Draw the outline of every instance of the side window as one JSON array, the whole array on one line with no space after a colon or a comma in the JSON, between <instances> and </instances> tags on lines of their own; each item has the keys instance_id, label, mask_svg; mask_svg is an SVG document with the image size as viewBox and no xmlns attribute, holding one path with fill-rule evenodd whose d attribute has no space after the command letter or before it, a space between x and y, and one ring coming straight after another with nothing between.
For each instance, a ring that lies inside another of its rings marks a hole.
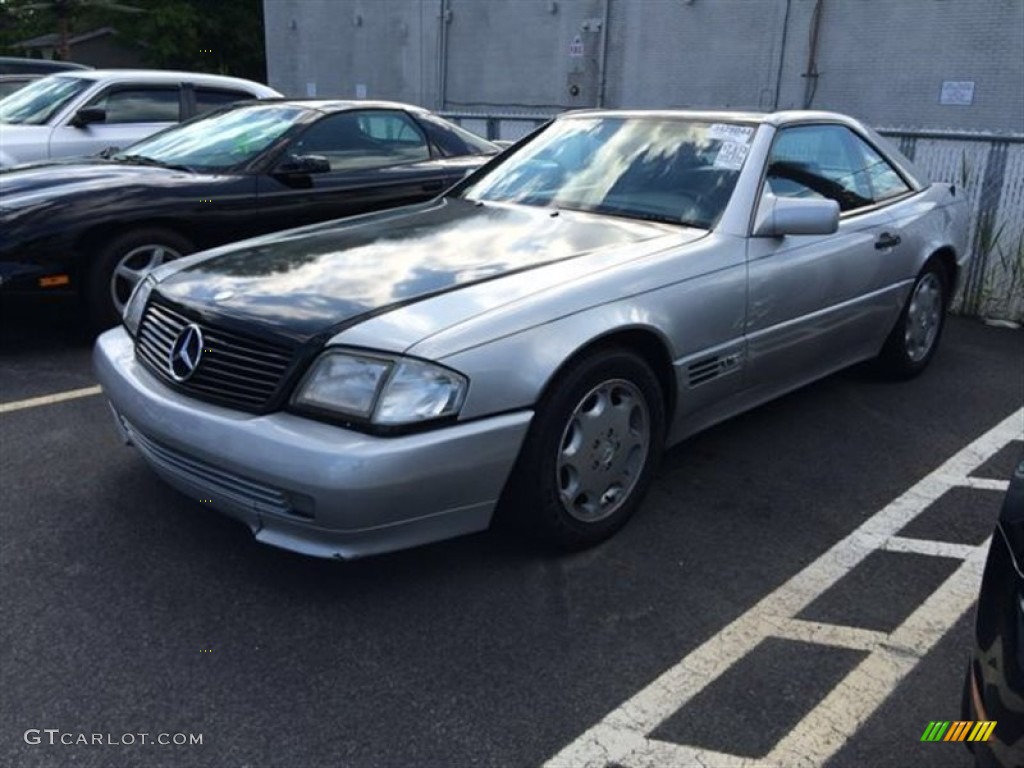
<instances>
[{"instance_id":1,"label":"side window","mask_svg":"<svg viewBox=\"0 0 1024 768\"><path fill-rule=\"evenodd\" d=\"M326 157L334 170L350 170L378 168L428 160L431 155L426 139L415 124L405 114L381 111L367 112L342 112L324 117L311 126L294 141L290 149L291 154L314 154Z\"/></svg>"},{"instance_id":2,"label":"side window","mask_svg":"<svg viewBox=\"0 0 1024 768\"><path fill-rule=\"evenodd\" d=\"M360 113L358 119L361 130L376 141L397 159L401 162L417 162L430 159L429 145L421 130L409 116L400 112L381 112Z\"/></svg>"},{"instance_id":3,"label":"side window","mask_svg":"<svg viewBox=\"0 0 1024 768\"><path fill-rule=\"evenodd\" d=\"M497 148L489 142L457 125L439 120L430 115L420 115L419 120L428 134L432 142L445 157L451 157L475 154L497 154Z\"/></svg>"},{"instance_id":4,"label":"side window","mask_svg":"<svg viewBox=\"0 0 1024 768\"><path fill-rule=\"evenodd\" d=\"M119 87L107 91L92 101L88 106L106 109L106 124L131 123L155 123L178 122L180 118L180 104L179 89L175 87L164 88L154 87Z\"/></svg>"},{"instance_id":5,"label":"side window","mask_svg":"<svg viewBox=\"0 0 1024 768\"><path fill-rule=\"evenodd\" d=\"M858 136L851 135L855 151L861 155L861 167L871 189L871 195L874 201L878 202L905 194L912 189L893 167L875 150Z\"/></svg>"},{"instance_id":6,"label":"side window","mask_svg":"<svg viewBox=\"0 0 1024 768\"><path fill-rule=\"evenodd\" d=\"M253 98L251 94L244 92L200 87L195 87L196 115L200 115L239 101L249 100Z\"/></svg>"},{"instance_id":7,"label":"side window","mask_svg":"<svg viewBox=\"0 0 1024 768\"><path fill-rule=\"evenodd\" d=\"M773 194L783 197L812 197L833 199L839 203L841 211L848 211L869 205L873 202L869 177L864 167L864 163L851 141L853 137L846 127L835 125L810 125L787 128L780 131L773 144L768 163L767 186Z\"/></svg>"}]
</instances>

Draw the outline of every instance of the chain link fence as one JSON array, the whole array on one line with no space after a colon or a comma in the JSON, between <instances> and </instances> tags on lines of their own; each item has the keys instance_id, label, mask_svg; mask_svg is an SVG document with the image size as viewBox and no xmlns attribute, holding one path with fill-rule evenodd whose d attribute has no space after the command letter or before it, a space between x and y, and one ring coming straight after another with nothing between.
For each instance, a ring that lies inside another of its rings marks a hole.
<instances>
[{"instance_id":1,"label":"chain link fence","mask_svg":"<svg viewBox=\"0 0 1024 768\"><path fill-rule=\"evenodd\" d=\"M891 128L878 130L901 149L927 177L937 181L952 182L967 198L970 208L969 245L972 257L951 310L960 314L1024 324L1024 135L930 131ZM555 113L481 113L448 111L441 114L471 131L493 140L513 141L523 137L553 117Z\"/></svg>"},{"instance_id":2,"label":"chain link fence","mask_svg":"<svg viewBox=\"0 0 1024 768\"><path fill-rule=\"evenodd\" d=\"M972 258L952 310L963 314L1022 323L1024 319L1024 135L1009 135L935 132L890 129L879 131L896 144L930 179L954 182L966 194L971 212L968 242Z\"/></svg>"}]
</instances>

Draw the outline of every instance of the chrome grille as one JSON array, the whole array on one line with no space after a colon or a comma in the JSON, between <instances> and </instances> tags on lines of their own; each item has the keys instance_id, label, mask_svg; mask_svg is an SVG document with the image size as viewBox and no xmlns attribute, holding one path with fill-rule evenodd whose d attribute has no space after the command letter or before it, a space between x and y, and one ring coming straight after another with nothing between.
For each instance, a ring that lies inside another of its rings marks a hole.
<instances>
[{"instance_id":1,"label":"chrome grille","mask_svg":"<svg viewBox=\"0 0 1024 768\"><path fill-rule=\"evenodd\" d=\"M172 347L181 330L193 321L178 311L151 299L144 313L136 340L137 355L151 370L172 386L200 397L246 410L257 411L266 407L277 392L292 360L292 351L286 347L260 341L202 323L197 323L203 334L203 354L195 372L184 382L177 381L170 375L169 362Z\"/></svg>"}]
</instances>

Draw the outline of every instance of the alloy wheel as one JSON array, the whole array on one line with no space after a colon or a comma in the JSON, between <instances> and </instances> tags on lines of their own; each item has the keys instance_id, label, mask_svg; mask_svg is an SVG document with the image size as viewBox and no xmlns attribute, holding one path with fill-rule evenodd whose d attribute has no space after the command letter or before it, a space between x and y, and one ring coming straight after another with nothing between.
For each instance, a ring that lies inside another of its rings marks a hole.
<instances>
[{"instance_id":1,"label":"alloy wheel","mask_svg":"<svg viewBox=\"0 0 1024 768\"><path fill-rule=\"evenodd\" d=\"M582 522L591 523L602 520L615 513L629 497L643 470L651 445L650 411L644 395L634 383L623 379L614 379L600 383L588 392L577 404L562 434L556 464L556 482L561 503L570 516Z\"/></svg>"}]
</instances>

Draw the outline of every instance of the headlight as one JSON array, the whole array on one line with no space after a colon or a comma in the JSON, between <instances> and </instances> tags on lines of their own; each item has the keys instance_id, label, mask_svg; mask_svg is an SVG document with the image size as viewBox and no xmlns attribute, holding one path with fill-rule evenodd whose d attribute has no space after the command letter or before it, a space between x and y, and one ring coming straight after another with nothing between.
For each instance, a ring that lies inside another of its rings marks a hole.
<instances>
[{"instance_id":1,"label":"headlight","mask_svg":"<svg viewBox=\"0 0 1024 768\"><path fill-rule=\"evenodd\" d=\"M457 415L464 400L469 381L459 373L435 364L409 358L379 356L354 352L328 351L317 360L294 395L293 404L299 408L331 412L384 427L410 426Z\"/></svg>"},{"instance_id":2,"label":"headlight","mask_svg":"<svg viewBox=\"0 0 1024 768\"><path fill-rule=\"evenodd\" d=\"M466 389L466 378L452 371L421 361L407 359L399 361L394 368L381 394L373 419L377 424L394 425L421 422L456 415L461 407Z\"/></svg>"},{"instance_id":3,"label":"headlight","mask_svg":"<svg viewBox=\"0 0 1024 768\"><path fill-rule=\"evenodd\" d=\"M146 277L136 286L125 307L123 315L123 322L131 336L135 337L145 307L151 292L156 283L151 277Z\"/></svg>"}]
</instances>

